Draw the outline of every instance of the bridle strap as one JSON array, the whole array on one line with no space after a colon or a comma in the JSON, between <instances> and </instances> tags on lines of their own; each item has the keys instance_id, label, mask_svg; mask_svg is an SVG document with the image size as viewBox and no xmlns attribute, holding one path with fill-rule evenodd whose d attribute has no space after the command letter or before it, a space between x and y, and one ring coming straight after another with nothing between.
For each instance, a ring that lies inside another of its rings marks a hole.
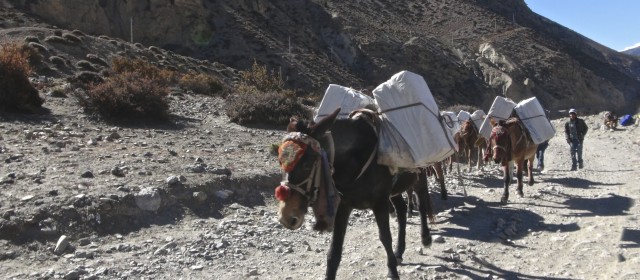
<instances>
[{"instance_id":1,"label":"bridle strap","mask_svg":"<svg viewBox=\"0 0 640 280\"><path fill-rule=\"evenodd\" d=\"M285 173L285 177L281 184L286 186L300 193L308 198L311 205L317 199L317 195L318 187L321 181L322 171L321 160L322 162L322 157L318 157L314 163L312 167L311 171L309 175L306 179L299 183L293 184L288 181L288 173ZM306 184L305 188L301 187Z\"/></svg>"}]
</instances>

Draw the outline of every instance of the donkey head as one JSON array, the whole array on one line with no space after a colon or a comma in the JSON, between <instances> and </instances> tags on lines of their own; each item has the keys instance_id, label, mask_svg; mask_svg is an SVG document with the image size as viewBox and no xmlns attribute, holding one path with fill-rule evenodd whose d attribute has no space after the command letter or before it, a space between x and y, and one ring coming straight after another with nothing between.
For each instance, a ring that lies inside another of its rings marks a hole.
<instances>
[{"instance_id":1,"label":"donkey head","mask_svg":"<svg viewBox=\"0 0 640 280\"><path fill-rule=\"evenodd\" d=\"M322 151L319 140L331 127L335 121L340 109L316 123L307 123L296 118L291 118L287 129L288 133L284 138L279 147L279 154L278 158L283 174L283 181L275 190L276 197L279 201L279 221L285 228L296 229L302 225L306 213L309 206L314 203L317 195L319 178L322 176L321 171L322 167L321 156Z\"/></svg>"},{"instance_id":2,"label":"donkey head","mask_svg":"<svg viewBox=\"0 0 640 280\"><path fill-rule=\"evenodd\" d=\"M491 135L489 139L489 144L487 148L488 152L492 154L493 161L496 163L500 163L505 166L509 160L510 155L511 151L511 140L509 135L509 131L504 120L501 120L497 122L491 117L490 122L493 128L492 127Z\"/></svg>"}]
</instances>

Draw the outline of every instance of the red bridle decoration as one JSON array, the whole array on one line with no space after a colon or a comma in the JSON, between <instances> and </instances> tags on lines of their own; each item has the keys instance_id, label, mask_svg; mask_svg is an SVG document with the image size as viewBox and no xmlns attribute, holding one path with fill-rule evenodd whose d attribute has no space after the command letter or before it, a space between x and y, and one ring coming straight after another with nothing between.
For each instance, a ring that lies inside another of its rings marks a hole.
<instances>
[{"instance_id":1,"label":"red bridle decoration","mask_svg":"<svg viewBox=\"0 0 640 280\"><path fill-rule=\"evenodd\" d=\"M279 185L275 190L275 195L277 199L281 201L285 201L290 195L290 188L284 185Z\"/></svg>"}]
</instances>

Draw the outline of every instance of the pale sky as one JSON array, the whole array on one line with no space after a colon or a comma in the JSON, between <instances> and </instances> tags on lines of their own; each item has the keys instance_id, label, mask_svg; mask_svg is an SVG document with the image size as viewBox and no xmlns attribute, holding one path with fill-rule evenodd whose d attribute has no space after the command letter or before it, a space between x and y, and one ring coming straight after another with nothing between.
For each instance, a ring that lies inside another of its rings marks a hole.
<instances>
[{"instance_id":1,"label":"pale sky","mask_svg":"<svg viewBox=\"0 0 640 280\"><path fill-rule=\"evenodd\" d=\"M524 0L532 11L585 36L597 42L614 50L621 51L636 46L640 46L640 0Z\"/></svg>"}]
</instances>

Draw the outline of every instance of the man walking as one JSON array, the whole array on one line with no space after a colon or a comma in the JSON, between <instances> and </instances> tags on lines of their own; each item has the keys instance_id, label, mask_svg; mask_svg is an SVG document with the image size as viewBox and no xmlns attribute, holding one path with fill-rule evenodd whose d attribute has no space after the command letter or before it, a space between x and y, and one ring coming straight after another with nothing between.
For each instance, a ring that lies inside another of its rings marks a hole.
<instances>
[{"instance_id":1,"label":"man walking","mask_svg":"<svg viewBox=\"0 0 640 280\"><path fill-rule=\"evenodd\" d=\"M544 154L549 144L549 140L546 140L538 145L536 152L536 156L535 156L538 161L537 166L538 171L542 172L544 169Z\"/></svg>"},{"instance_id":2,"label":"man walking","mask_svg":"<svg viewBox=\"0 0 640 280\"><path fill-rule=\"evenodd\" d=\"M577 111L573 108L569 110L570 119L565 124L565 134L567 143L570 145L570 152L572 160L572 165L571 172L578 169L575 167L583 168L583 163L582 154L583 144L584 138L588 130L587 126L583 119L577 117Z\"/></svg>"}]
</instances>

